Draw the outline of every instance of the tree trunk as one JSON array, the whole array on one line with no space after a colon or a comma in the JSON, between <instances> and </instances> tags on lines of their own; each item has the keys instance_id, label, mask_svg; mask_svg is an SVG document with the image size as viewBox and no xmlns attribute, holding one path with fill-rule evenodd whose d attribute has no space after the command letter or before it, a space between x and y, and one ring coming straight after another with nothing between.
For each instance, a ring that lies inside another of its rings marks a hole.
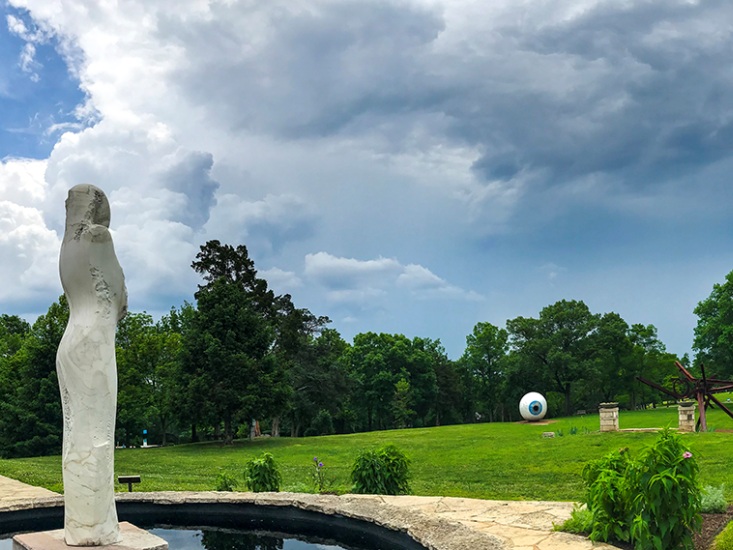
<instances>
[{"instance_id":1,"label":"tree trunk","mask_svg":"<svg viewBox=\"0 0 733 550\"><path fill-rule=\"evenodd\" d=\"M165 415L160 415L159 418L162 433L161 446L165 446L167 442L167 427L168 425L167 420L167 416Z\"/></svg>"},{"instance_id":2,"label":"tree trunk","mask_svg":"<svg viewBox=\"0 0 733 550\"><path fill-rule=\"evenodd\" d=\"M191 441L194 442L198 442L199 440L196 423L194 421L191 426Z\"/></svg>"},{"instance_id":3,"label":"tree trunk","mask_svg":"<svg viewBox=\"0 0 733 550\"><path fill-rule=\"evenodd\" d=\"M280 435L280 430L279 432L280 424L280 418L281 417L277 416L272 419L271 428L271 436L274 437L279 437Z\"/></svg>"},{"instance_id":4,"label":"tree trunk","mask_svg":"<svg viewBox=\"0 0 733 550\"><path fill-rule=\"evenodd\" d=\"M231 418L227 417L224 421L224 444L229 445L233 444L233 440L232 425Z\"/></svg>"}]
</instances>

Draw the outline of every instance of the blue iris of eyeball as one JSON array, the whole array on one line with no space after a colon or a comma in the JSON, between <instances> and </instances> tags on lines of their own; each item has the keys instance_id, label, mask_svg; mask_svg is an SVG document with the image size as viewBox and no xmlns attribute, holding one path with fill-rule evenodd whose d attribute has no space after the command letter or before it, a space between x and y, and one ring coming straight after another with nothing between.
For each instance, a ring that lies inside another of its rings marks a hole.
<instances>
[{"instance_id":1,"label":"blue iris of eyeball","mask_svg":"<svg viewBox=\"0 0 733 550\"><path fill-rule=\"evenodd\" d=\"M519 410L522 417L528 421L534 421L541 420L545 415L547 411L547 404L544 396L536 392L529 392L522 397L519 404Z\"/></svg>"}]
</instances>

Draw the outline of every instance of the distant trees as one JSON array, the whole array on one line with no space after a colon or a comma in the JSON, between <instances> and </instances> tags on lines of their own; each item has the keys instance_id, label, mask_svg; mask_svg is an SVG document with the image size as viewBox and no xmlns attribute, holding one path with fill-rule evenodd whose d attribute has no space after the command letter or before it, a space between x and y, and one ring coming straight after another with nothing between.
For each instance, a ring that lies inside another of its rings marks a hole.
<instances>
[{"instance_id":1,"label":"distant trees","mask_svg":"<svg viewBox=\"0 0 733 550\"><path fill-rule=\"evenodd\" d=\"M552 414L571 414L578 409L594 409L599 402L612 400L633 408L661 400L661 395L634 380L638 374L661 382L674 373L674 356L667 353L653 325L629 324L616 313L593 314L583 301L563 300L542 309L536 317L519 317L507 321L505 328L479 321L467 337L465 350L457 362L448 358L439 340L394 334L367 332L356 335L350 344L322 318L294 304L290 295L276 295L258 274L246 248L211 241L202 246L192 265L203 278L191 304L187 303L156 320L148 313L130 313L118 324L117 355L119 389L116 440L121 445L140 445L145 429L149 443L215 438L227 442L249 434L254 419L269 434L298 436L518 419L517 402L527 390L545 393ZM0 315L0 455L7 457L55 453L60 450L62 423L55 364L56 350L68 320L68 308L63 296L31 325L15 315ZM700 318L694 335L699 357L721 374L733 371L733 274L694 310Z\"/></svg>"},{"instance_id":2,"label":"distant trees","mask_svg":"<svg viewBox=\"0 0 733 550\"><path fill-rule=\"evenodd\" d=\"M50 306L46 314L39 316L27 332L27 324L18 322L17 318L5 316L3 322L5 338L0 348L7 350L0 360L0 454L4 457L31 456L60 452L62 437L62 412L55 366L56 351L67 324L69 313L67 302L63 296ZM18 340L17 336L22 336L22 342Z\"/></svg>"},{"instance_id":3,"label":"distant trees","mask_svg":"<svg viewBox=\"0 0 733 550\"><path fill-rule=\"evenodd\" d=\"M693 349L697 352L696 363L704 362L709 374L715 373L719 378L733 378L733 270L726 276L724 284L715 284L709 297L701 301L693 311L698 317L698 321L694 331Z\"/></svg>"}]
</instances>

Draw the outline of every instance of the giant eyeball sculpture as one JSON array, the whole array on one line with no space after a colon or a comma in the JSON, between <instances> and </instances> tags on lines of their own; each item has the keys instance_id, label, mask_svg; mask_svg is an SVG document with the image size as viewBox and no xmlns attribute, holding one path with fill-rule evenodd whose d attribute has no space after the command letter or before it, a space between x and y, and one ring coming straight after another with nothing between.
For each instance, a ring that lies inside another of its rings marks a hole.
<instances>
[{"instance_id":1,"label":"giant eyeball sculpture","mask_svg":"<svg viewBox=\"0 0 733 550\"><path fill-rule=\"evenodd\" d=\"M529 392L522 397L519 404L519 410L522 417L529 422L541 420L545 415L547 411L547 404L544 396L536 392Z\"/></svg>"}]
</instances>

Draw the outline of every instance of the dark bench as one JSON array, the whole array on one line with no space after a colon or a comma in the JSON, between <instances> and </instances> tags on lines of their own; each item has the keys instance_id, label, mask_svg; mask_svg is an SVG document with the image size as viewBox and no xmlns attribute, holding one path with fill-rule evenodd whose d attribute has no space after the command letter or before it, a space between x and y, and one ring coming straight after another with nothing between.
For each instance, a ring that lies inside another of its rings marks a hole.
<instances>
[{"instance_id":1,"label":"dark bench","mask_svg":"<svg viewBox=\"0 0 733 550\"><path fill-rule=\"evenodd\" d=\"M136 484L141 482L141 478L140 475L129 475L125 476L118 476L118 483L122 484L127 483L129 492L132 492L132 484Z\"/></svg>"}]
</instances>

